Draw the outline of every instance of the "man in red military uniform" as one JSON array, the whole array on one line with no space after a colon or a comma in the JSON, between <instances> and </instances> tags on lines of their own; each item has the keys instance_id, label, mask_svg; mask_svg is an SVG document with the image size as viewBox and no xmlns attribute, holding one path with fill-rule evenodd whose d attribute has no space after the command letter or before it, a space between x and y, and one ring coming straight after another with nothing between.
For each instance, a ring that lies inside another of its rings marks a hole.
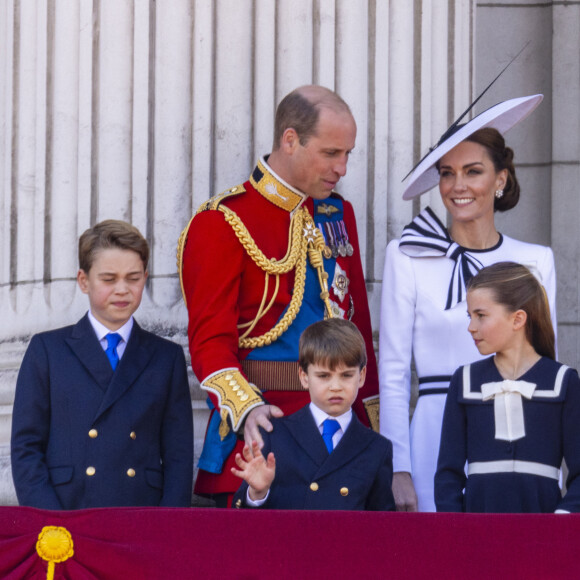
<instances>
[{"instance_id":1,"label":"man in red military uniform","mask_svg":"<svg viewBox=\"0 0 580 580\"><path fill-rule=\"evenodd\" d=\"M335 93L320 86L304 86L288 94L279 105L276 114L273 152L259 160L248 181L204 202L179 239L178 256L181 284L189 315L188 333L193 371L209 395L208 404L212 408L194 492L216 499L218 507L238 489L240 480L231 474L235 454L244 444L237 436L261 442L259 426L271 431L270 418L294 412L309 402L308 392L302 389L298 377L298 341L303 328L324 317L334 316L352 319L365 338L368 354L367 379L353 408L365 425L370 423L362 401L378 394L378 382L367 297L352 206L333 190L346 171L348 157L355 144L356 125L348 105Z\"/></svg>"}]
</instances>

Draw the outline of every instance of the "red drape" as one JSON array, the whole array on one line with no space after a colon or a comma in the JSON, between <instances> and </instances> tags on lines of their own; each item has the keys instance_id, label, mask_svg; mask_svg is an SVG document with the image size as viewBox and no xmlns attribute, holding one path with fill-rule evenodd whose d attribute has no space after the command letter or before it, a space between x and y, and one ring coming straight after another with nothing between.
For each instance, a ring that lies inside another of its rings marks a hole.
<instances>
[{"instance_id":1,"label":"red drape","mask_svg":"<svg viewBox=\"0 0 580 580\"><path fill-rule=\"evenodd\" d=\"M502 515L384 513L195 509L127 508L92 509L69 512L52 512L28 508L2 507L0 511L0 575L2 579L46 578L47 564L36 552L36 542L43 526L62 526L71 533L74 544L74 557L55 566L55 579L116 579L249 578L370 578L383 577L413 579L460 578L556 579L577 577L580 571L577 543L580 536L580 515Z\"/></svg>"}]
</instances>

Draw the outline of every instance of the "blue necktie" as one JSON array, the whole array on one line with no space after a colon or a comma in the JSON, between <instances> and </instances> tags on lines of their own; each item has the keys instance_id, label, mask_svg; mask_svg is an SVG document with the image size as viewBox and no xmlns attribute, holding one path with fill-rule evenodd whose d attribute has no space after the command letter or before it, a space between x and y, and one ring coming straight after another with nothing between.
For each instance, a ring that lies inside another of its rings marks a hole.
<instances>
[{"instance_id":1,"label":"blue necktie","mask_svg":"<svg viewBox=\"0 0 580 580\"><path fill-rule=\"evenodd\" d=\"M117 351L117 346L122 338L120 334L116 333L110 333L106 335L106 337L108 346L105 352L110 362L112 369L115 370L117 366L119 361L119 357Z\"/></svg>"},{"instance_id":2,"label":"blue necktie","mask_svg":"<svg viewBox=\"0 0 580 580\"><path fill-rule=\"evenodd\" d=\"M340 425L338 421L334 419L326 419L323 423L322 437L327 448L330 454L333 450L333 443L332 439L334 434L340 429Z\"/></svg>"}]
</instances>

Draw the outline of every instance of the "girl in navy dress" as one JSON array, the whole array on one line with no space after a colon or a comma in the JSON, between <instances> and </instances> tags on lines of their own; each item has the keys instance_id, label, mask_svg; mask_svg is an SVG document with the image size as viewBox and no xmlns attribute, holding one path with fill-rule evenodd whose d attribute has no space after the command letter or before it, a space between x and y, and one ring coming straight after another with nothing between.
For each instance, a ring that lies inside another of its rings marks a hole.
<instances>
[{"instance_id":1,"label":"girl in navy dress","mask_svg":"<svg viewBox=\"0 0 580 580\"><path fill-rule=\"evenodd\" d=\"M468 329L480 353L493 356L459 368L453 376L446 402L435 483L436 511L455 512L580 512L580 380L575 370L555 361L554 333L544 289L527 268L512 262L500 262L483 269L468 283L467 304L470 321ZM562 458L566 461L568 471L566 496L562 497L559 483Z\"/></svg>"}]
</instances>

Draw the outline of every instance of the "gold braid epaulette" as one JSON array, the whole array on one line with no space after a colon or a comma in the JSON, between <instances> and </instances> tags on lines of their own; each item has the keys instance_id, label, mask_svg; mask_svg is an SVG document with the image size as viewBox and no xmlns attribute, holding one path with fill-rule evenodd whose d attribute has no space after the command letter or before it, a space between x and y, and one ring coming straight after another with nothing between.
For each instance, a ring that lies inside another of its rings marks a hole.
<instances>
[{"instance_id":1,"label":"gold braid epaulette","mask_svg":"<svg viewBox=\"0 0 580 580\"><path fill-rule=\"evenodd\" d=\"M292 324L301 308L304 294L306 275L306 263L307 257L317 272L322 292L320 296L325 305L326 317L332 317L327 284L328 276L323 267L322 250L324 246L324 241L306 207L297 210L292 217L287 252L281 260L269 259L259 248L239 216L232 210L221 203L224 198L246 191L241 185L204 202L196 214L208 210L220 210L224 215L224 219L231 227L244 249L257 266L266 273L266 278L271 275L278 277L295 269L294 289L290 303L284 315L272 329L261 336L239 339L239 348L250 349L266 346L277 340ZM182 269L183 265L183 253L192 219L179 237L177 256L178 268L184 302L187 303L183 285ZM262 311L252 325L264 314Z\"/></svg>"},{"instance_id":2,"label":"gold braid epaulette","mask_svg":"<svg viewBox=\"0 0 580 580\"><path fill-rule=\"evenodd\" d=\"M279 275L288 273L295 267L302 254L305 254L305 244L302 243L304 239L302 231L304 220L304 212L308 213L306 209L298 210L292 218L289 236L289 243L286 255L279 261L267 258L259 248L244 224L237 214L226 206L220 205L218 209L224 213L225 220L229 223L240 242L248 254L260 269L270 275Z\"/></svg>"},{"instance_id":3,"label":"gold braid epaulette","mask_svg":"<svg viewBox=\"0 0 580 580\"><path fill-rule=\"evenodd\" d=\"M217 195L213 196L201 204L195 214L190 220L179 236L177 246L177 266L181 289L184 302L187 308L187 301L183 284L183 255L190 227L196 215L204 211L217 208L222 201L226 198L244 193L246 191L243 185L237 185Z\"/></svg>"},{"instance_id":4,"label":"gold braid epaulette","mask_svg":"<svg viewBox=\"0 0 580 580\"><path fill-rule=\"evenodd\" d=\"M270 331L258 337L244 338L239 338L239 347L251 349L265 346L274 342L288 329L295 319L301 307L304 293L306 274L306 260L308 255L313 266L317 271L322 290L321 297L325 304L327 316L332 317L326 280L328 276L324 271L321 249L325 244L307 209L303 208L297 211L292 218L288 250L286 256L281 260L268 259L258 247L240 218L231 209L221 205L218 209L223 212L226 220L232 227L233 231L248 254L260 269L271 275L279 276L288 272L295 268L294 291L289 305L284 315Z\"/></svg>"}]
</instances>

